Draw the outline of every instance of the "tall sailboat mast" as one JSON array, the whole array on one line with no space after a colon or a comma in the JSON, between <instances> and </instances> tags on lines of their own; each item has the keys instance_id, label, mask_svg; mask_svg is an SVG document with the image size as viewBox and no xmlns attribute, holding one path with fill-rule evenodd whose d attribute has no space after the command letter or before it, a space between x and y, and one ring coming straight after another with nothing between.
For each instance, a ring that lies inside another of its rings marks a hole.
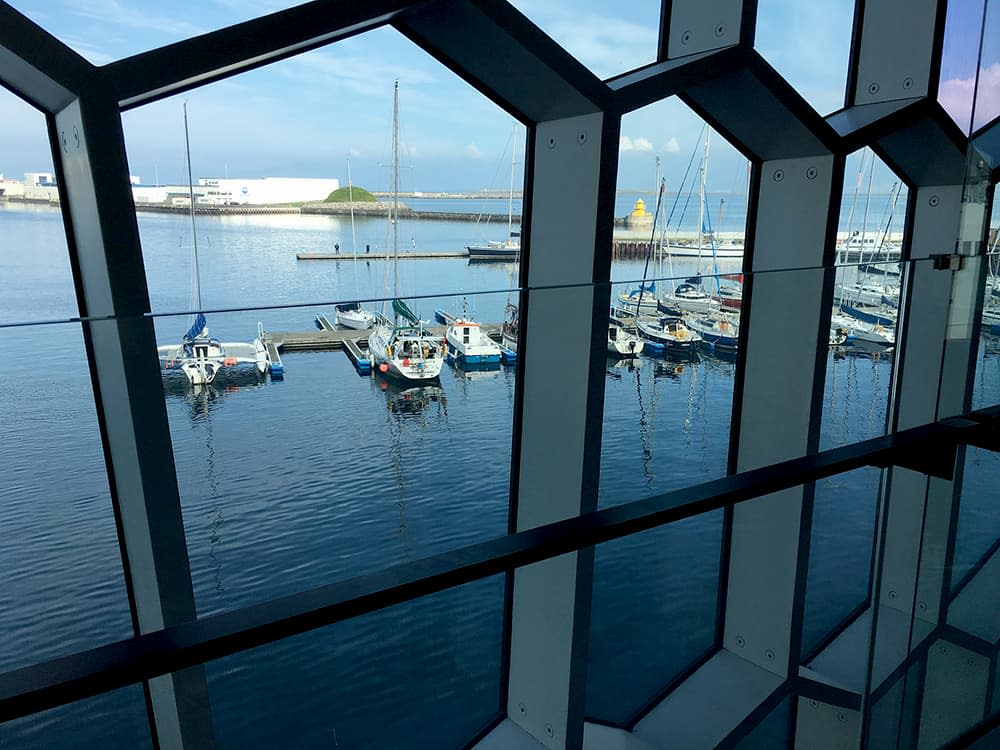
<instances>
[{"instance_id":1,"label":"tall sailboat mast","mask_svg":"<svg viewBox=\"0 0 1000 750\"><path fill-rule=\"evenodd\" d=\"M709 155L709 149L711 128L706 129L701 177L699 209L698 234L698 272L700 275L703 242L705 205L706 199L707 170Z\"/></svg>"},{"instance_id":2,"label":"tall sailboat mast","mask_svg":"<svg viewBox=\"0 0 1000 750\"><path fill-rule=\"evenodd\" d=\"M392 223L393 239L393 292L394 298L398 297L398 244L399 186L398 182L399 178L398 131L398 79L394 83L392 136L391 153L391 183L393 199L393 218Z\"/></svg>"},{"instance_id":3,"label":"tall sailboat mast","mask_svg":"<svg viewBox=\"0 0 1000 750\"><path fill-rule=\"evenodd\" d=\"M517 123L515 122L512 132L512 154L509 189L508 212L508 230L507 237L509 242L512 236L513 196L515 174L516 154L517 132Z\"/></svg>"},{"instance_id":4,"label":"tall sailboat mast","mask_svg":"<svg viewBox=\"0 0 1000 750\"><path fill-rule=\"evenodd\" d=\"M202 306L200 284L197 238L195 216L195 202L193 190L193 179L191 161L187 109L187 100L183 104L187 169L189 180L189 194L190 216L192 225L193 247L194 251L193 260L195 291L195 307L200 313Z\"/></svg>"}]
</instances>

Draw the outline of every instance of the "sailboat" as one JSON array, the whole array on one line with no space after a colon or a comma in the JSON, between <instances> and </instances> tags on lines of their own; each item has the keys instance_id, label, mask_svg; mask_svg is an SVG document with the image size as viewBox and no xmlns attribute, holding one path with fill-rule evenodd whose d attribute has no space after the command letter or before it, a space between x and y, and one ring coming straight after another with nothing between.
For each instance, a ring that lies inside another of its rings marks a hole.
<instances>
[{"instance_id":1,"label":"sailboat","mask_svg":"<svg viewBox=\"0 0 1000 750\"><path fill-rule=\"evenodd\" d=\"M732 240L725 245L716 240L714 233L710 230L706 233L704 223L704 217L706 212L707 196L705 184L709 157L710 129L706 128L701 173L702 178L699 199L698 240L693 244L682 244L675 238L673 242L662 243L662 251L674 257L683 257L698 258L699 264L703 256L705 239L709 239L714 246L713 251L716 258L725 259L742 259L744 252L742 241ZM720 222L722 209L720 207Z\"/></svg>"},{"instance_id":2,"label":"sailboat","mask_svg":"<svg viewBox=\"0 0 1000 750\"><path fill-rule=\"evenodd\" d=\"M393 108L391 180L392 184L392 205L389 226L392 233L394 298L392 302L394 316L391 321L382 311L374 317L374 326L368 337L370 353L377 372L407 381L430 381L438 378L444 361L445 347L440 338L432 337L426 327L426 323L419 318L398 295L398 275L397 271L398 245L399 186L398 173L398 80L394 86Z\"/></svg>"},{"instance_id":3,"label":"sailboat","mask_svg":"<svg viewBox=\"0 0 1000 750\"><path fill-rule=\"evenodd\" d=\"M698 240L696 248L699 268L696 276L687 279L676 287L673 292L664 293L659 297L658 310L671 315L681 315L691 313L709 313L719 309L721 303L701 287L700 267L701 263L704 234L706 185L710 138L710 130L706 129L700 179L699 226ZM666 252L669 259L678 254L676 245L667 245L661 249Z\"/></svg>"},{"instance_id":4,"label":"sailboat","mask_svg":"<svg viewBox=\"0 0 1000 750\"><path fill-rule=\"evenodd\" d=\"M511 145L512 154L508 200L508 235L506 239L501 241L491 241L485 244L471 244L466 247L470 261L516 261L520 252L520 231L513 229L513 199L516 159L516 146L517 124L515 123L512 136Z\"/></svg>"},{"instance_id":5,"label":"sailboat","mask_svg":"<svg viewBox=\"0 0 1000 750\"><path fill-rule=\"evenodd\" d=\"M267 350L259 336L251 343L224 343L210 336L206 317L202 311L195 211L187 112L187 101L184 105L184 120L189 188L190 214L192 225L193 249L193 268L195 288L195 306L198 311L194 322L184 335L180 344L158 347L158 355L162 370L167 371L180 370L187 378L189 383L196 386L210 384L223 369L248 364L253 364L261 375L267 370Z\"/></svg>"},{"instance_id":6,"label":"sailboat","mask_svg":"<svg viewBox=\"0 0 1000 750\"><path fill-rule=\"evenodd\" d=\"M375 318L374 312L364 309L358 301L352 301L335 305L335 316L337 324L344 328L356 330L366 330L373 326ZM357 246L355 228L353 200L353 192L349 157L347 163L349 198L352 235L352 250L354 257L355 293L358 294Z\"/></svg>"}]
</instances>

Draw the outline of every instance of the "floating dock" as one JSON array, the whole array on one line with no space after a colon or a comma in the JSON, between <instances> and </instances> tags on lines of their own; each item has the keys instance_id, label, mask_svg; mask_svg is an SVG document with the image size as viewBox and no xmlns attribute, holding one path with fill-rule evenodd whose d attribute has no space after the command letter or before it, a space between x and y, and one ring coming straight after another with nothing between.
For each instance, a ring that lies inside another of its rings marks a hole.
<instances>
[{"instance_id":1,"label":"floating dock","mask_svg":"<svg viewBox=\"0 0 1000 750\"><path fill-rule=\"evenodd\" d=\"M280 368L277 376L280 380L283 371L280 358L280 352L313 351L332 351L343 350L357 370L359 374L366 375L371 374L372 366L367 347L368 330L345 330L337 329L324 314L316 314L315 319L318 330L310 331L276 332L260 332L261 340L267 349L272 365L272 377L275 373L274 362ZM481 324L481 328L493 339L499 341L501 326L497 324ZM516 364L516 354L502 347L502 363L507 364ZM444 337L446 325L426 326L427 331L433 336Z\"/></svg>"},{"instance_id":2,"label":"floating dock","mask_svg":"<svg viewBox=\"0 0 1000 750\"><path fill-rule=\"evenodd\" d=\"M367 348L367 339L361 337L359 331L350 331L344 333L353 333L358 337L343 339L343 348L359 375L369 375L372 370L372 363ZM340 333L324 314L316 314L316 326L325 333L333 332Z\"/></svg>"}]
</instances>

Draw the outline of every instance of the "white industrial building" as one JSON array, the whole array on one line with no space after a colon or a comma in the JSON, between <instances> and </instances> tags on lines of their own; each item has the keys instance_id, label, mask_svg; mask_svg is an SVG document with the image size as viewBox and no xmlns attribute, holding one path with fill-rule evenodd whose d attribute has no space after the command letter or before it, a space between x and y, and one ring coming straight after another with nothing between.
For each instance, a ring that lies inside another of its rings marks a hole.
<instances>
[{"instance_id":1,"label":"white industrial building","mask_svg":"<svg viewBox=\"0 0 1000 750\"><path fill-rule=\"evenodd\" d=\"M340 186L339 179L317 178L268 177L259 179L201 178L195 191L201 195L195 199L200 203L206 203L212 205L261 205L323 200Z\"/></svg>"}]
</instances>

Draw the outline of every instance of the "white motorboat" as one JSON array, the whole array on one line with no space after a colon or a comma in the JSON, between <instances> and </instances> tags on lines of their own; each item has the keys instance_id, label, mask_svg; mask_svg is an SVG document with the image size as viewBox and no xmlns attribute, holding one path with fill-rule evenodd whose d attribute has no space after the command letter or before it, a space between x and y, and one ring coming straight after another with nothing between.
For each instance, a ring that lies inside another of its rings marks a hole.
<instances>
[{"instance_id":1,"label":"white motorboat","mask_svg":"<svg viewBox=\"0 0 1000 750\"><path fill-rule=\"evenodd\" d=\"M644 344L643 341L633 334L627 331L623 328L613 323L609 323L608 330L608 338L607 349L608 353L615 356L626 357L638 356L642 352Z\"/></svg>"},{"instance_id":2,"label":"white motorboat","mask_svg":"<svg viewBox=\"0 0 1000 750\"><path fill-rule=\"evenodd\" d=\"M361 306L359 302L348 302L335 305L335 314L336 322L340 327L355 330L366 330L372 328L375 322L375 313L365 309Z\"/></svg>"},{"instance_id":3,"label":"white motorboat","mask_svg":"<svg viewBox=\"0 0 1000 750\"><path fill-rule=\"evenodd\" d=\"M452 361L462 364L495 364L501 361L501 347L483 331L480 324L467 318L457 318L446 329L445 341L447 346L447 357Z\"/></svg>"}]
</instances>

